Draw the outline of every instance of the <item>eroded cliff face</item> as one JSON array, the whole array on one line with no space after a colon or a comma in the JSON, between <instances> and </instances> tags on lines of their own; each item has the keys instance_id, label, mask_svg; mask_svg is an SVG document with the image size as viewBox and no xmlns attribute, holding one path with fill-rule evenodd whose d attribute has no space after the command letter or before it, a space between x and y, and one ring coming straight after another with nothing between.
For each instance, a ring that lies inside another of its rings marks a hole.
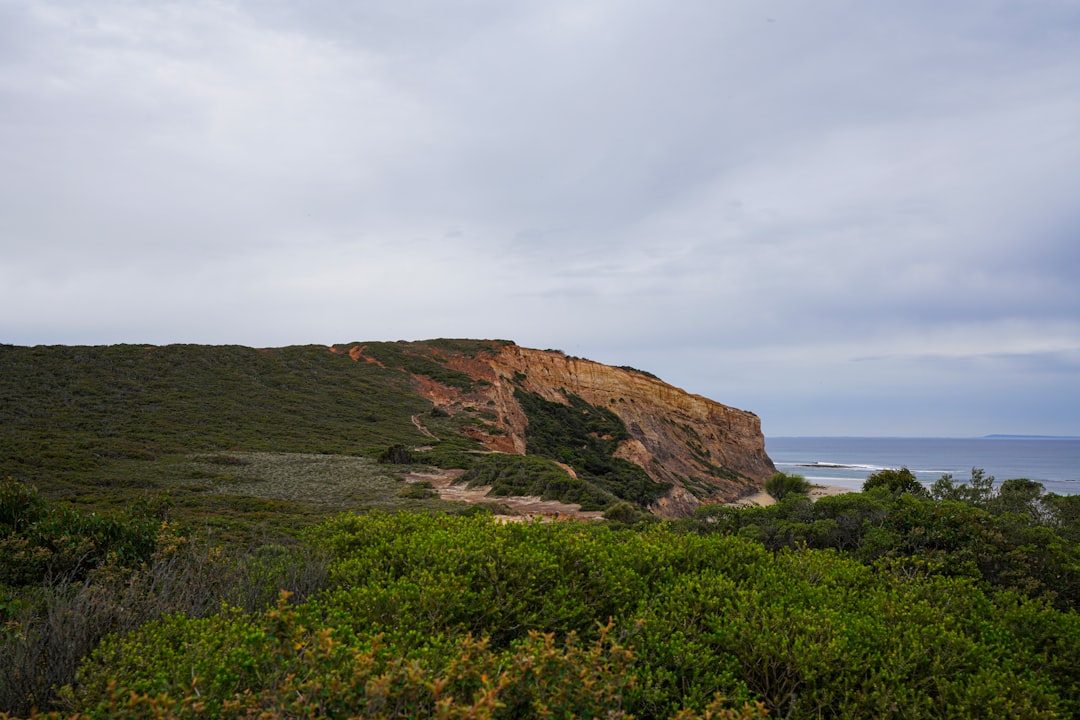
<instances>
[{"instance_id":1,"label":"eroded cliff face","mask_svg":"<svg viewBox=\"0 0 1080 720\"><path fill-rule=\"evenodd\" d=\"M526 451L527 418L515 396L515 390L534 393L550 401L567 403L567 395L576 395L595 407L608 409L622 420L631 436L621 444L615 455L641 466L654 481L671 483L673 487L650 508L663 517L677 517L689 514L701 503L732 501L758 490L776 468L766 454L758 416L750 412L732 408L698 395L691 394L647 374L567 356L559 352L528 349L509 344L471 355L436 350L444 366L466 373L477 382L471 392L449 387L427 377L416 376L416 387L431 403L452 413L461 408L485 408L489 431L477 426L474 436L491 450L521 454Z\"/></svg>"}]
</instances>

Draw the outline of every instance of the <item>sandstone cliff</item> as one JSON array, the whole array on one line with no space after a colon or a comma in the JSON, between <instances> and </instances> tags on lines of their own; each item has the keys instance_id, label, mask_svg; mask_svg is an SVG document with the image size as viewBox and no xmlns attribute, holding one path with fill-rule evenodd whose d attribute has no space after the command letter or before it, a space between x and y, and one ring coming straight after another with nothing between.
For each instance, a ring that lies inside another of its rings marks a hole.
<instances>
[{"instance_id":1,"label":"sandstone cliff","mask_svg":"<svg viewBox=\"0 0 1080 720\"><path fill-rule=\"evenodd\" d=\"M560 352L529 349L503 342L493 342L480 351L457 352L452 345L415 343L410 346L450 369L463 373L476 381L470 389L462 389L421 374L414 374L417 391L434 404L450 413L484 408L485 425L478 425L472 435L490 450L520 454L526 453L528 419L516 397L517 392L535 393L548 401L566 403L575 395L594 407L608 409L623 421L630 436L619 444L616 456L637 464L655 481L673 486L649 509L665 517L684 516L702 503L732 501L760 489L775 467L766 454L758 416L682 390L645 373L567 356ZM365 359L363 349L352 348L353 359Z\"/></svg>"}]
</instances>

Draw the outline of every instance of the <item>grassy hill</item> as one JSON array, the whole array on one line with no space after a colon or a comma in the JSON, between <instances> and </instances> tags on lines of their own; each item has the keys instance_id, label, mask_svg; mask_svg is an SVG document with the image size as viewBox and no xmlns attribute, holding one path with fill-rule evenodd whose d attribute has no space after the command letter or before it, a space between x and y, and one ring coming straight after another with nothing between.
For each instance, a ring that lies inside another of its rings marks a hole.
<instances>
[{"instance_id":1,"label":"grassy hill","mask_svg":"<svg viewBox=\"0 0 1080 720\"><path fill-rule=\"evenodd\" d=\"M52 453L14 453L23 464L84 468L97 460L112 458L146 458L174 451L241 448L305 452L357 453L374 446L413 441L417 437L409 416L430 406L408 389L407 376L372 363L360 363L316 345L260 350L245 347L176 345L160 347L120 345L93 347L0 347L0 419L8 429L4 433L6 455L16 429L26 442L55 447ZM61 455L66 461L52 464Z\"/></svg>"},{"instance_id":2,"label":"grassy hill","mask_svg":"<svg viewBox=\"0 0 1080 720\"><path fill-rule=\"evenodd\" d=\"M165 346L120 345L86 347L49 346L29 347L0 346L0 473L35 483L46 496L88 506L104 507L128 503L134 490L168 497L196 515L217 515L222 512L306 514L321 503L319 484L312 484L310 495L294 494L290 500L267 498L255 487L247 497L232 491L226 499L211 491L230 481L242 463L230 459L230 453L255 451L353 456L353 474L366 458L371 482L387 474L373 460L390 445L430 443L438 446L427 461L450 464L460 451L479 447L459 430L466 418L425 417L425 424L439 435L438 443L420 434L410 418L431 410L431 404L411 390L411 376L396 363L363 363L319 345L261 349L233 346L169 345ZM362 506L362 498L334 509ZM387 343L386 358L392 360L394 343Z\"/></svg>"}]
</instances>

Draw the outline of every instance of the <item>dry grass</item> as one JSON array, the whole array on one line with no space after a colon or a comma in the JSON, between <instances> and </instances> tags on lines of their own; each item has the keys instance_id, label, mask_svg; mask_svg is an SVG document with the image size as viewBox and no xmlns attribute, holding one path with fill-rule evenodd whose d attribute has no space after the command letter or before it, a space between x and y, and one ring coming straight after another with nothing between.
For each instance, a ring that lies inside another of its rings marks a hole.
<instances>
[{"instance_id":1,"label":"dry grass","mask_svg":"<svg viewBox=\"0 0 1080 720\"><path fill-rule=\"evenodd\" d=\"M403 480L398 473L403 468L381 464L371 458L343 455L269 452L231 452L226 455L194 455L177 470L175 483L187 490L198 489L211 493L307 503L319 510L353 510L378 509L387 511L425 509L449 510L460 509L460 504L437 500L421 500L400 496Z\"/></svg>"}]
</instances>

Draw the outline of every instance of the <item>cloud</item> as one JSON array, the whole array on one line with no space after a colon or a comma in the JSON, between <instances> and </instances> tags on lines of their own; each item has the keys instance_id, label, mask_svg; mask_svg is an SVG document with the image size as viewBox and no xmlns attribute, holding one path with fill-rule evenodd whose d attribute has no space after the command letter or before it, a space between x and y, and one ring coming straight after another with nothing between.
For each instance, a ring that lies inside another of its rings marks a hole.
<instances>
[{"instance_id":1,"label":"cloud","mask_svg":"<svg viewBox=\"0 0 1080 720\"><path fill-rule=\"evenodd\" d=\"M773 425L800 431L890 426L879 404L948 396L950 419L937 428L957 432L982 422L976 397L1039 393L1053 409L1062 397L1080 399L1075 384L1061 384L1076 351L1080 220L1073 191L1080 183L1080 9L1056 0L871 5L837 0L814 3L519 2L233 2L46 2L6 2L0 13L0 300L18 311L0 321L0 340L19 343L234 342L257 345L459 335L499 337L650 370L695 392L770 414ZM1045 432L1080 433L1066 412L1048 410ZM895 427L916 425L914 409Z\"/></svg>"}]
</instances>

